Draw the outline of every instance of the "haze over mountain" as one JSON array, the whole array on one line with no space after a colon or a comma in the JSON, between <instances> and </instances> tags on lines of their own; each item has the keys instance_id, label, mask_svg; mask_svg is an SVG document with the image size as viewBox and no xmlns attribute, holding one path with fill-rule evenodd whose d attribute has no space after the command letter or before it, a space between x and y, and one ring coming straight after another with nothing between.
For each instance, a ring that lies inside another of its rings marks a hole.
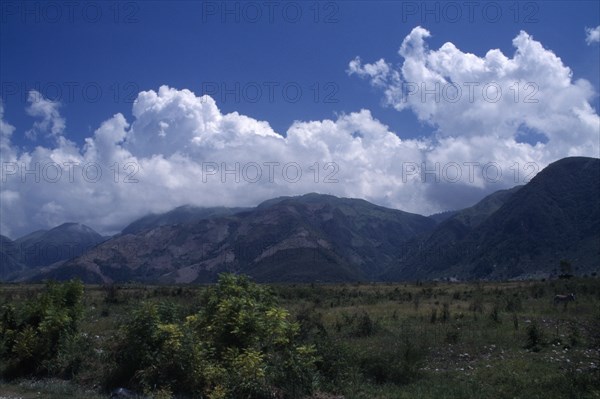
<instances>
[{"instance_id":1,"label":"haze over mountain","mask_svg":"<svg viewBox=\"0 0 600 399\"><path fill-rule=\"evenodd\" d=\"M561 259L569 260L580 274L598 271L600 260L600 159L574 157L560 160L548 166L527 184L491 194L473 206L462 210L428 217L381 207L359 199L350 199L318 194L274 198L250 209L180 207L164 214L147 216L132 223L120 234L105 242L101 236L86 226L67 223L51 230L34 232L13 242L2 236L2 277L43 279L79 277L87 282L102 283L132 281L167 283L213 282L220 272L229 271L247 274L260 281L331 281L431 279L448 277L498 279L546 276L556 271ZM61 246L66 243L74 250L67 256L42 256L28 248ZM19 252L6 250L20 246L27 250Z\"/></svg>"}]
</instances>

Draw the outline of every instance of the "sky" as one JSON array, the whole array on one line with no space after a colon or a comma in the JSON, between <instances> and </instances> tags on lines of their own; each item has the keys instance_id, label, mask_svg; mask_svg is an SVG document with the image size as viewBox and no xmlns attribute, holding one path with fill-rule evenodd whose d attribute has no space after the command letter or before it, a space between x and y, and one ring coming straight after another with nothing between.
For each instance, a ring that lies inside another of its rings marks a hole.
<instances>
[{"instance_id":1,"label":"sky","mask_svg":"<svg viewBox=\"0 0 600 399\"><path fill-rule=\"evenodd\" d=\"M355 1L126 1L53 2L3 0L0 4L0 233L13 239L38 229L48 229L65 222L81 222L104 234L114 234L136 218L187 204L202 206L252 206L272 197L316 192L363 199L384 206L427 215L467 207L494 191L526 183L548 164L567 156L600 156L599 88L600 84L600 3L596 1L475 1L471 2Z\"/></svg>"}]
</instances>

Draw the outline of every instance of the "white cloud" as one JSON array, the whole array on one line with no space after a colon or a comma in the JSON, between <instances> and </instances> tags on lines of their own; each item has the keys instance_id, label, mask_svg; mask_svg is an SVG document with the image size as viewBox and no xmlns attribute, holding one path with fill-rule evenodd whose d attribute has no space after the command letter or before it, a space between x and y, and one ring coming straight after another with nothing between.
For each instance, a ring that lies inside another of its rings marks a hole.
<instances>
[{"instance_id":1,"label":"white cloud","mask_svg":"<svg viewBox=\"0 0 600 399\"><path fill-rule=\"evenodd\" d=\"M38 134L45 134L56 138L64 133L65 127L65 119L61 117L59 111L60 103L48 100L43 97L42 94L35 90L30 90L28 97L29 106L25 109L29 115L34 117L41 118L41 120L34 122L32 128L25 133L27 137L33 140L37 139Z\"/></svg>"},{"instance_id":2,"label":"white cloud","mask_svg":"<svg viewBox=\"0 0 600 399\"><path fill-rule=\"evenodd\" d=\"M418 27L403 41L400 52L405 61L398 70L384 60L364 65L358 58L351 62L348 72L367 78L386 93L386 101L399 110L409 110L438 129L431 138L403 139L407 132L393 131L373 117L368 109L341 115L332 120L294 122L284 135L276 133L267 122L236 113L223 114L211 97L163 86L157 91L140 92L133 106L133 120L129 121L120 113L103 122L81 148L63 135L64 121L55 103L42 99L35 115L49 121L43 129L51 131L59 120L54 146L23 152L10 143L15 129L6 122L0 106L0 124L2 160L2 205L1 232L15 237L38 228L48 228L67 221L83 222L103 233L115 233L130 221L149 212L162 212L187 203L203 206L250 206L279 195L297 195L313 191L341 196L363 198L382 205L424 214L471 205L485 194L521 183L551 162L569 155L598 156L599 117L588 101L595 93L588 81L572 79L572 72L560 59L522 31L513 42L517 52L510 58L494 49L482 57L460 51L454 44L447 43L437 50L427 49L426 40L431 34ZM479 98L437 102L405 94L407 82L424 82L429 88L450 83L496 82L505 94L496 103ZM527 82L537 83L536 102L515 101L509 87L519 82L521 100L530 93L523 89ZM529 131L548 138L542 142L527 144L517 140ZM300 166L302 175L298 177L296 167Z\"/></svg>"},{"instance_id":3,"label":"white cloud","mask_svg":"<svg viewBox=\"0 0 600 399\"><path fill-rule=\"evenodd\" d=\"M525 32L521 31L512 42L516 50L511 59L496 49L489 50L483 57L461 51L453 43L447 42L439 50L429 50L425 39L432 35L425 29L417 26L403 41L399 51L404 61L398 70L382 59L373 64L362 65L359 58L350 62L349 74L354 74L371 79L372 84L383 89L387 103L400 111L409 109L414 112L419 119L436 127L437 138L452 137L464 140L475 137L497 137L494 152L515 148L515 142L523 128L534 130L549 139L543 150L557 157L573 153L598 156L599 117L589 102L596 94L588 80L572 80L572 71L552 52L546 49Z\"/></svg>"},{"instance_id":4,"label":"white cloud","mask_svg":"<svg viewBox=\"0 0 600 399\"><path fill-rule=\"evenodd\" d=\"M600 25L595 28L587 28L586 26L586 42L588 45L592 45L594 43L599 43L600 41Z\"/></svg>"},{"instance_id":5,"label":"white cloud","mask_svg":"<svg viewBox=\"0 0 600 399\"><path fill-rule=\"evenodd\" d=\"M0 154L2 154L6 151L7 155L10 148L11 137L15 129L15 127L11 125L4 121L4 106L2 101L0 98Z\"/></svg>"},{"instance_id":6,"label":"white cloud","mask_svg":"<svg viewBox=\"0 0 600 399\"><path fill-rule=\"evenodd\" d=\"M420 142L404 141L364 110L330 120L293 123L285 137L274 132L269 124L237 113L222 114L211 97L198 97L188 90L178 90L164 86L157 91L140 92L133 108L134 120L130 123L119 113L102 123L81 149L62 135L52 148L39 146L30 152L22 152L8 144L3 158L9 160L2 170L2 195L13 200L3 202L2 232L16 237L37 228L47 228L66 221L79 221L105 233L117 232L126 223L149 212L161 212L186 203L208 206L254 205L263 200L280 195L297 195L313 191L378 200L382 191L390 203L418 206L418 201L412 192L400 189L403 183L397 169L403 159L421 159Z\"/></svg>"}]
</instances>

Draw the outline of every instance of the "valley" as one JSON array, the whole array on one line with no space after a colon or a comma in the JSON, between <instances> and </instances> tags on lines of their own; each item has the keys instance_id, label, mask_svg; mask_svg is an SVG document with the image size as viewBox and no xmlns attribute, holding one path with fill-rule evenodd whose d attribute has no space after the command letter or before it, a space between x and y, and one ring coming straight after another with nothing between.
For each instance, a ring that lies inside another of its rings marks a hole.
<instances>
[{"instance_id":1,"label":"valley","mask_svg":"<svg viewBox=\"0 0 600 399\"><path fill-rule=\"evenodd\" d=\"M298 324L298 344L313 345L319 358L310 398L463 398L484 397L507 398L532 398L543 392L545 398L596 397L600 392L600 313L600 280L595 278L564 280L508 282L439 283L433 282L404 283L274 284L266 286L281 307L289 311L289 319ZM118 341L137 313L149 304L155 304L174 313L170 323L180 323L185 314L197 312L204 307L203 294L210 286L192 285L162 286L126 284L124 285L86 286L82 300L83 309L78 339L82 343L66 355L82 361L67 381L60 378L37 380L21 379L0 385L0 392L11 398L108 398L108 393L122 385L110 375ZM32 298L44 290L44 285L5 285L0 285L0 307ZM577 300L571 303L555 305L552 299L556 293L576 292ZM134 383L125 386L133 392L143 394L142 389ZM155 382L169 385L169 380L157 376ZM171 385L169 392L176 393L181 386ZM165 397L155 390L150 397Z\"/></svg>"}]
</instances>

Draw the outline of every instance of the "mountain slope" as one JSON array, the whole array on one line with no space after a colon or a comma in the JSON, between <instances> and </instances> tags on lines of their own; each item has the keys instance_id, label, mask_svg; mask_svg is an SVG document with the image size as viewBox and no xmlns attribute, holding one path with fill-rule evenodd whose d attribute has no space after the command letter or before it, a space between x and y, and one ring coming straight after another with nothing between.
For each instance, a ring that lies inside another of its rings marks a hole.
<instances>
[{"instance_id":1,"label":"mountain slope","mask_svg":"<svg viewBox=\"0 0 600 399\"><path fill-rule=\"evenodd\" d=\"M600 159L573 157L555 162L543 170L529 183L488 219L468 238L466 242L472 242L475 249L468 262L464 263L465 272L473 276L486 275L493 277L512 277L542 270L550 272L557 267L561 259L569 259L582 272L597 267L600 263Z\"/></svg>"},{"instance_id":2,"label":"mountain slope","mask_svg":"<svg viewBox=\"0 0 600 399\"><path fill-rule=\"evenodd\" d=\"M541 273L548 275L557 268L561 259L571 260L580 273L596 270L600 262L600 159L573 157L560 160L548 166L526 185L515 192L495 193L492 202L489 196L474 207L459 213L438 226L417 250L412 250L393 268L386 274L385 278L427 278L457 276L464 278L511 278L532 276ZM486 208L493 210L501 202L505 202L487 217L477 211Z\"/></svg>"},{"instance_id":3,"label":"mountain slope","mask_svg":"<svg viewBox=\"0 0 600 399\"><path fill-rule=\"evenodd\" d=\"M43 235L49 231L47 230L38 230L21 237L15 240L15 243L20 246L25 248L33 245L42 238Z\"/></svg>"},{"instance_id":4,"label":"mountain slope","mask_svg":"<svg viewBox=\"0 0 600 399\"><path fill-rule=\"evenodd\" d=\"M25 270L26 267L22 261L21 256L21 252L17 243L2 235L0 235L0 281L11 275Z\"/></svg>"},{"instance_id":5,"label":"mountain slope","mask_svg":"<svg viewBox=\"0 0 600 399\"><path fill-rule=\"evenodd\" d=\"M431 218L377 206L366 201L315 194L271 199L254 208L226 216L211 216L189 223L163 225L116 237L101 243L80 256L45 269L32 279L81 277L86 282L140 281L152 283L186 283L214 281L218 273L226 271L248 274L259 281L335 281L428 279L448 277L495 279L521 278L550 275L564 258L570 261L578 274L597 271L600 264L600 159L575 157L562 159L548 166L526 185L493 193L472 207L454 213L439 223ZM44 237L53 230L27 237L34 241ZM18 258L13 258L12 268L18 268ZM30 278L31 274L23 273L20 278Z\"/></svg>"},{"instance_id":6,"label":"mountain slope","mask_svg":"<svg viewBox=\"0 0 600 399\"><path fill-rule=\"evenodd\" d=\"M432 232L424 236L419 236L407 242L404 246L399 263L394 265L381 276L385 280L392 280L431 275L441 268L447 267L447 263L458 262L464 255L462 248L459 244L468 234L496 211L523 186L517 186L511 189L496 191L471 207L458 211L454 211L451 216L440 222Z\"/></svg>"},{"instance_id":7,"label":"mountain slope","mask_svg":"<svg viewBox=\"0 0 600 399\"><path fill-rule=\"evenodd\" d=\"M65 223L48 231L40 230L20 238L15 241L22 255L22 262L29 268L36 268L46 266L59 261L69 259L80 255L87 250L104 241L103 237L89 227L78 223Z\"/></svg>"},{"instance_id":8,"label":"mountain slope","mask_svg":"<svg viewBox=\"0 0 600 399\"><path fill-rule=\"evenodd\" d=\"M131 223L122 230L122 234L134 234L141 231L162 226L197 222L203 219L209 219L218 217L229 216L247 210L248 208L205 207L197 207L188 205L184 205L176 208L168 212L160 214L151 214L143 217Z\"/></svg>"},{"instance_id":9,"label":"mountain slope","mask_svg":"<svg viewBox=\"0 0 600 399\"><path fill-rule=\"evenodd\" d=\"M125 281L132 280L158 282L196 282L213 281L219 272L232 271L248 274L260 281L347 281L375 278L387 264L397 257L397 248L410 237L431 230L436 222L423 216L380 207L363 200L340 198L316 194L308 194L303 196L268 201L251 210L226 217L201 220L195 223L164 226L118 237L102 244L80 257L72 260L46 274L46 277L64 277L76 275L91 282Z\"/></svg>"}]
</instances>

